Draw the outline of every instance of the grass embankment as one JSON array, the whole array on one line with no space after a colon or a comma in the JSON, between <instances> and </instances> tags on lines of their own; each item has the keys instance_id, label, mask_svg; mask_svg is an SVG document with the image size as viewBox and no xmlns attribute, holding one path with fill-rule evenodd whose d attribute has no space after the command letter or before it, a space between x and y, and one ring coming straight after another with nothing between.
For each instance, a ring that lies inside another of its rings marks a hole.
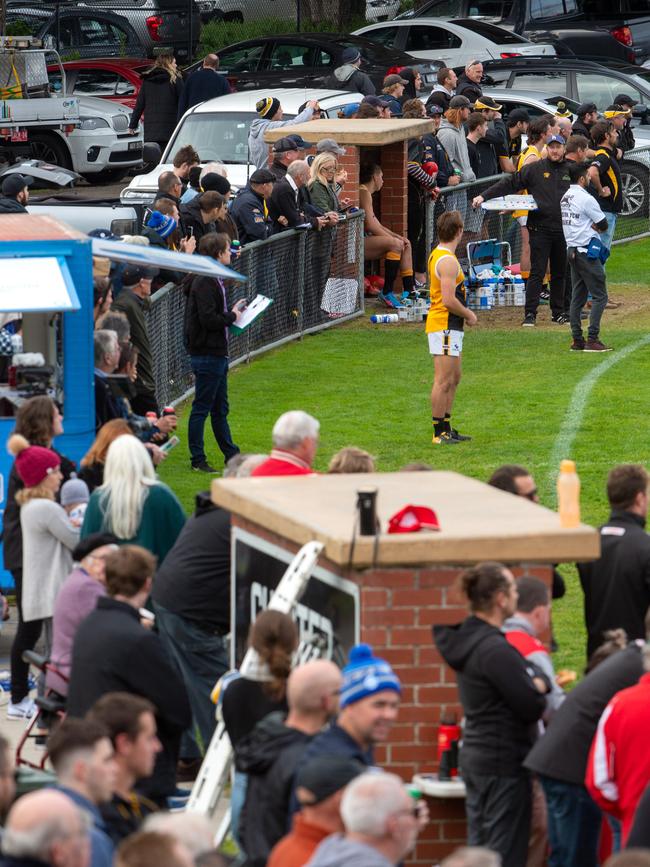
<instances>
[{"instance_id":1,"label":"grass embankment","mask_svg":"<svg viewBox=\"0 0 650 867\"><path fill-rule=\"evenodd\" d=\"M500 463L522 463L536 476L542 502L553 507L555 466L550 466L551 451L578 382L609 355L569 353L569 328L549 324L548 307L539 314L540 328L521 329L521 310L498 309L482 316L479 327L468 331L462 380L454 413L454 424L474 437L473 442L449 448L431 447L429 396L432 368L421 325L373 326L365 318L282 348L232 371L230 379L231 425L237 442L244 451L265 452L269 450L270 431L277 416L290 408L303 408L321 421L321 442L315 469L324 470L332 454L345 445L359 445L377 456L378 470L391 471L416 460L485 480ZM570 457L576 459L582 483L583 520L594 525L606 519L605 477L612 465L628 461L649 464L648 409L650 403L649 348L643 347L609 369L596 383L579 425ZM636 341L650 330L650 299L646 274L650 240L616 247L607 266L611 296L623 304L604 314L602 339L617 349ZM566 598L553 604L555 627L560 648L555 664L581 669L585 660L581 594L573 565L561 567L569 586ZM184 443L172 453L160 474L176 490L188 511L198 489L207 487L208 480L191 472ZM206 425L207 454L217 467L223 462ZM189 407L183 407L178 433L185 443Z\"/></svg>"}]
</instances>

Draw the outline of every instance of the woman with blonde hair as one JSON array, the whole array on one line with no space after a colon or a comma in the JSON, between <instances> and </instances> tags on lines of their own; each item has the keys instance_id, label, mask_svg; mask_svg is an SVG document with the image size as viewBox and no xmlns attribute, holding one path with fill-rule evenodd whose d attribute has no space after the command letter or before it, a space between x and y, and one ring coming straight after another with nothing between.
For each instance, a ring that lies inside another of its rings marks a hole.
<instances>
[{"instance_id":1,"label":"woman with blonde hair","mask_svg":"<svg viewBox=\"0 0 650 867\"><path fill-rule=\"evenodd\" d=\"M104 480L104 470L106 457L109 447L114 440L123 435L134 435L126 419L118 418L106 422L99 430L93 443L88 451L80 461L80 470L77 476L87 483L90 493L102 485Z\"/></svg>"},{"instance_id":2,"label":"woman with blonde hair","mask_svg":"<svg viewBox=\"0 0 650 867\"><path fill-rule=\"evenodd\" d=\"M134 436L118 436L110 445L106 455L103 484L92 493L85 515L81 533L81 539L95 532L111 532L123 543L141 545L155 555L160 565L175 542L185 523L185 516L179 501L168 486L158 481L147 448Z\"/></svg>"},{"instance_id":3,"label":"woman with blonde hair","mask_svg":"<svg viewBox=\"0 0 650 867\"><path fill-rule=\"evenodd\" d=\"M375 459L366 451L356 447L344 447L337 452L331 459L327 469L328 474L365 473L370 473L375 472Z\"/></svg>"},{"instance_id":4,"label":"woman with blonde hair","mask_svg":"<svg viewBox=\"0 0 650 867\"><path fill-rule=\"evenodd\" d=\"M401 100L407 81L398 74L389 74L384 79L382 93L386 98L388 107L390 109L392 117L401 117L403 110Z\"/></svg>"},{"instance_id":5,"label":"woman with blonde hair","mask_svg":"<svg viewBox=\"0 0 650 867\"><path fill-rule=\"evenodd\" d=\"M34 624L38 632L44 629L45 656L49 658L52 638L52 620L57 592L72 568L72 550L79 541L79 531L71 522L65 510L55 499L63 479L60 456L51 449L36 445L32 446L22 434L13 434L8 441L8 449L15 457L15 468L23 486L14 496L19 507L23 546L21 611L23 621ZM8 707L8 718L24 718L33 712L34 704L26 693L17 706L12 700ZM38 639L38 634L31 649Z\"/></svg>"},{"instance_id":6,"label":"woman with blonde hair","mask_svg":"<svg viewBox=\"0 0 650 867\"><path fill-rule=\"evenodd\" d=\"M308 187L312 204L319 208L324 212L339 211L340 207L339 199L335 187L335 178L337 170L337 159L332 153L326 152L316 156L310 167L311 177Z\"/></svg>"},{"instance_id":7,"label":"woman with blonde hair","mask_svg":"<svg viewBox=\"0 0 650 867\"><path fill-rule=\"evenodd\" d=\"M145 112L145 140L158 143L163 152L168 143L177 123L178 107L183 90L183 79L177 67L173 54L166 52L157 56L154 65L142 75L142 83L130 121L129 133L136 134L141 115Z\"/></svg>"}]
</instances>

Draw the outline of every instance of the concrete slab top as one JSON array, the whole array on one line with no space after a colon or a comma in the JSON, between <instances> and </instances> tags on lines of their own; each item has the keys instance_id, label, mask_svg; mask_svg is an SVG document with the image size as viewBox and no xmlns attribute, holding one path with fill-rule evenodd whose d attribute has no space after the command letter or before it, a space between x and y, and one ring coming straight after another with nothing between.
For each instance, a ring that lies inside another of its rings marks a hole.
<instances>
[{"instance_id":1,"label":"concrete slab top","mask_svg":"<svg viewBox=\"0 0 650 867\"><path fill-rule=\"evenodd\" d=\"M386 145L421 136L434 131L434 124L432 120L424 119L349 119L329 118L311 121L291 126L268 129L264 134L264 140L269 143L293 134L301 135L305 141L315 143L322 139L333 138L340 144L374 146Z\"/></svg>"},{"instance_id":2,"label":"concrete slab top","mask_svg":"<svg viewBox=\"0 0 650 867\"><path fill-rule=\"evenodd\" d=\"M213 480L212 501L233 513L299 545L311 540L324 542L326 557L343 567L349 564L356 517L357 491L370 488L377 488L377 513L382 526L375 553L375 537L355 535L351 564L359 569L372 565L463 564L492 559L508 563L551 563L593 560L600 556L600 537L595 529L585 525L572 529L561 528L558 513L523 498L506 493L473 479L449 471L300 476ZM436 512L441 530L400 534L386 534L388 518L408 504L428 506Z\"/></svg>"},{"instance_id":3,"label":"concrete slab top","mask_svg":"<svg viewBox=\"0 0 650 867\"><path fill-rule=\"evenodd\" d=\"M52 217L41 215L35 215L16 213L3 214L0 220L0 241L14 241L29 242L39 240L87 240L87 235Z\"/></svg>"}]
</instances>

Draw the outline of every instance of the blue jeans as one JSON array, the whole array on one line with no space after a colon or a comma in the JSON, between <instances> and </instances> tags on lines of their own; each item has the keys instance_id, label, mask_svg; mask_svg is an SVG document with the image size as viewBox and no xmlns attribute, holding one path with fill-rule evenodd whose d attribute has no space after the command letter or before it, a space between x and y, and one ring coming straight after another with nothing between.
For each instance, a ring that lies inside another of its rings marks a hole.
<instances>
[{"instance_id":1,"label":"blue jeans","mask_svg":"<svg viewBox=\"0 0 650 867\"><path fill-rule=\"evenodd\" d=\"M603 245L609 250L612 244L617 218L617 214L613 213L605 212L605 216L608 226L607 230L599 235L599 238Z\"/></svg>"},{"instance_id":2,"label":"blue jeans","mask_svg":"<svg viewBox=\"0 0 650 867\"><path fill-rule=\"evenodd\" d=\"M238 446L233 443L227 417L229 408L227 386L228 358L213 356L191 356L191 365L195 378L195 394L188 425L188 443L193 466L206 461L203 438L205 421L209 414L214 436L226 462L240 451Z\"/></svg>"},{"instance_id":3,"label":"blue jeans","mask_svg":"<svg viewBox=\"0 0 650 867\"><path fill-rule=\"evenodd\" d=\"M231 793L231 833L241 850L242 848L238 835L239 825L241 813L246 799L248 775L235 769Z\"/></svg>"},{"instance_id":4,"label":"blue jeans","mask_svg":"<svg viewBox=\"0 0 650 867\"><path fill-rule=\"evenodd\" d=\"M548 833L551 852L548 862L549 867L598 867L598 847L601 823L601 811L589 795L585 787L538 775L546 797L548 814Z\"/></svg>"},{"instance_id":5,"label":"blue jeans","mask_svg":"<svg viewBox=\"0 0 650 867\"><path fill-rule=\"evenodd\" d=\"M211 700L210 696L215 683L229 668L228 650L225 638L200 629L191 621L168 610L154 602L157 626L162 641L168 652L179 668L186 687L192 711L194 725L200 733L203 744L203 751L207 750L216 726L215 707Z\"/></svg>"}]
</instances>

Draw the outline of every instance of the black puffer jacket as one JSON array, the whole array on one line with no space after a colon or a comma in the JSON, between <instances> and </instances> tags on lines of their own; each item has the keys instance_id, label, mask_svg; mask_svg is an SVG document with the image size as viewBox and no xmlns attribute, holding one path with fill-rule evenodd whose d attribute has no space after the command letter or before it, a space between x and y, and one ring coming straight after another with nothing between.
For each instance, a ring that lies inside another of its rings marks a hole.
<instances>
[{"instance_id":1,"label":"black puffer jacket","mask_svg":"<svg viewBox=\"0 0 650 867\"><path fill-rule=\"evenodd\" d=\"M169 140L177 122L178 106L183 90L183 82L180 76L173 83L168 71L160 67L153 67L151 71L143 74L142 83L131 118L130 129L136 129L143 112L145 113L144 128L144 137L146 141L157 142L164 148Z\"/></svg>"},{"instance_id":2,"label":"black puffer jacket","mask_svg":"<svg viewBox=\"0 0 650 867\"><path fill-rule=\"evenodd\" d=\"M223 285L220 279L206 276L197 276L183 284L186 295L186 302L184 324L184 337L186 349L190 355L207 355L221 357L228 356L226 328L236 321L236 315L228 310L224 302L224 294Z\"/></svg>"},{"instance_id":3,"label":"black puffer jacket","mask_svg":"<svg viewBox=\"0 0 650 867\"><path fill-rule=\"evenodd\" d=\"M272 848L288 831L289 802L295 769L305 749L311 740L311 736L284 724L284 713L276 712L269 715L256 725L252 732L238 742L236 750L236 764L238 770L248 775L248 784L246 800L240 819L239 832L246 856L245 867L264 867Z\"/></svg>"},{"instance_id":4,"label":"black puffer jacket","mask_svg":"<svg viewBox=\"0 0 650 867\"><path fill-rule=\"evenodd\" d=\"M535 723L543 714L546 706L545 697L536 689L531 676L540 676L540 672L532 668L498 628L475 616L471 616L457 626L433 626L435 644L446 662L456 671L460 698L465 714L466 722L460 759L462 768L473 773L490 776L515 776L522 772L521 765L535 738Z\"/></svg>"}]
</instances>

